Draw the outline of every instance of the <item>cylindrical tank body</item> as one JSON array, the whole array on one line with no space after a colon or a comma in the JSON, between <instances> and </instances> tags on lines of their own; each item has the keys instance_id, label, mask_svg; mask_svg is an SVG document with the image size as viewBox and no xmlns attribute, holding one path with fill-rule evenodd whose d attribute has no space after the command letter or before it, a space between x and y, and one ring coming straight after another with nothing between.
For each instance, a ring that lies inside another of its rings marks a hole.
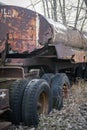
<instances>
[{"instance_id":1,"label":"cylindrical tank body","mask_svg":"<svg viewBox=\"0 0 87 130\"><path fill-rule=\"evenodd\" d=\"M53 36L51 40L51 44L55 44L62 43L68 46L75 47L76 48L80 48L84 49L87 48L87 39L86 35L75 29L71 28L69 28L67 27L62 24L55 22L51 20L48 20L49 24L50 23L53 30Z\"/></svg>"},{"instance_id":2,"label":"cylindrical tank body","mask_svg":"<svg viewBox=\"0 0 87 130\"><path fill-rule=\"evenodd\" d=\"M49 39L51 39L53 34L52 31L51 25L49 23L43 16L31 10L25 8L14 6L10 6L4 5L6 6L0 6L0 53L2 53L3 49L4 51L6 47L5 46L7 45L8 51L8 53L30 53L36 49L44 47L40 44L44 44L44 45L48 43ZM8 43L8 46L7 44Z\"/></svg>"},{"instance_id":3,"label":"cylindrical tank body","mask_svg":"<svg viewBox=\"0 0 87 130\"><path fill-rule=\"evenodd\" d=\"M59 44L61 43L66 45L67 46L75 47L76 48L80 48L84 49L87 48L87 37L77 30L76 30L69 28L68 28L61 24L47 19L41 15L35 12L28 9L23 8L14 6L0 6L0 52L1 54L4 49L5 51L6 45L7 45L8 53L23 53L25 52L30 53L36 49L42 48L43 46L51 44ZM7 44L8 43L8 46Z\"/></svg>"}]
</instances>

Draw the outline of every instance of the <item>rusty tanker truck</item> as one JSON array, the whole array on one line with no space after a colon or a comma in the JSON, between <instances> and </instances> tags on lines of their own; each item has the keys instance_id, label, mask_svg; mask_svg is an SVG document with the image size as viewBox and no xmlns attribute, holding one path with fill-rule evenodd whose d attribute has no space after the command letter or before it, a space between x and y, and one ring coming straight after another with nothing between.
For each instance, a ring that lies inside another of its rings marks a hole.
<instances>
[{"instance_id":1,"label":"rusty tanker truck","mask_svg":"<svg viewBox=\"0 0 87 130\"><path fill-rule=\"evenodd\" d=\"M3 5L5 6L0 6L0 115L9 110L9 115L10 119L14 124L18 124L22 122L26 125L30 126L31 125L37 126L39 119L39 114L46 114L50 112L54 108L60 110L63 106L63 99L68 97L68 93L72 83L76 81L76 79L82 78L86 80L87 78L87 36L79 31L69 27L65 27L65 26L61 24L48 19L37 13L33 11L24 8L13 6L7 6Z\"/></svg>"}]
</instances>

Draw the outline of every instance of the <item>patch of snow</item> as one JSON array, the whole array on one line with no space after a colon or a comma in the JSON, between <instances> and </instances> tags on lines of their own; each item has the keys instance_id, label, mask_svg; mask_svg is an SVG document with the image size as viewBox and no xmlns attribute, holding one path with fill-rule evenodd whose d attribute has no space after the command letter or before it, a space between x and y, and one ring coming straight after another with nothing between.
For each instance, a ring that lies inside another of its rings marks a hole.
<instances>
[{"instance_id":1,"label":"patch of snow","mask_svg":"<svg viewBox=\"0 0 87 130\"><path fill-rule=\"evenodd\" d=\"M48 22L52 25L53 25L53 27L57 28L64 31L67 31L67 27L62 24L58 22L56 22L51 19L46 18Z\"/></svg>"}]
</instances>

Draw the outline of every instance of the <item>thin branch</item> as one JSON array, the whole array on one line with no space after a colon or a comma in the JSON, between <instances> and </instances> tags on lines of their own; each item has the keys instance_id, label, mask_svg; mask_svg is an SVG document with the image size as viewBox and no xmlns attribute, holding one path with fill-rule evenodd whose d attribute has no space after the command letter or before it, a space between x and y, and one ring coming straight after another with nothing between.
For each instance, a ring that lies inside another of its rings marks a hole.
<instances>
[{"instance_id":1,"label":"thin branch","mask_svg":"<svg viewBox=\"0 0 87 130\"><path fill-rule=\"evenodd\" d=\"M84 17L84 19L82 23L80 31L82 31L86 20L86 17Z\"/></svg>"},{"instance_id":2,"label":"thin branch","mask_svg":"<svg viewBox=\"0 0 87 130\"><path fill-rule=\"evenodd\" d=\"M79 17L81 10L81 9L83 5L84 1L83 0L79 9L78 16Z\"/></svg>"},{"instance_id":3,"label":"thin branch","mask_svg":"<svg viewBox=\"0 0 87 130\"><path fill-rule=\"evenodd\" d=\"M81 0L78 0L77 7L77 9L75 21L74 28L76 28L78 20L79 9L80 1Z\"/></svg>"},{"instance_id":4,"label":"thin branch","mask_svg":"<svg viewBox=\"0 0 87 130\"><path fill-rule=\"evenodd\" d=\"M42 0L44 12L45 18L46 16L46 8L44 0Z\"/></svg>"},{"instance_id":5,"label":"thin branch","mask_svg":"<svg viewBox=\"0 0 87 130\"><path fill-rule=\"evenodd\" d=\"M35 3L33 3L34 6L41 2L41 0L40 0ZM28 8L33 5L32 4L32 3L29 5L25 7Z\"/></svg>"},{"instance_id":6,"label":"thin branch","mask_svg":"<svg viewBox=\"0 0 87 130\"><path fill-rule=\"evenodd\" d=\"M53 8L54 16L54 20L57 21L57 1L55 0L53 0Z\"/></svg>"},{"instance_id":7,"label":"thin branch","mask_svg":"<svg viewBox=\"0 0 87 130\"><path fill-rule=\"evenodd\" d=\"M52 0L49 0L49 2L51 6L51 13L52 19L54 19L54 15L53 12L54 8L53 5Z\"/></svg>"},{"instance_id":8,"label":"thin branch","mask_svg":"<svg viewBox=\"0 0 87 130\"><path fill-rule=\"evenodd\" d=\"M49 1L45 0L47 8L48 19L49 18L50 18L49 8L48 3L48 2Z\"/></svg>"},{"instance_id":9,"label":"thin branch","mask_svg":"<svg viewBox=\"0 0 87 130\"><path fill-rule=\"evenodd\" d=\"M63 24L66 25L66 20L65 7L65 0L63 0Z\"/></svg>"},{"instance_id":10,"label":"thin branch","mask_svg":"<svg viewBox=\"0 0 87 130\"><path fill-rule=\"evenodd\" d=\"M62 7L61 0L59 0L60 10L62 18L63 21L63 14Z\"/></svg>"}]
</instances>

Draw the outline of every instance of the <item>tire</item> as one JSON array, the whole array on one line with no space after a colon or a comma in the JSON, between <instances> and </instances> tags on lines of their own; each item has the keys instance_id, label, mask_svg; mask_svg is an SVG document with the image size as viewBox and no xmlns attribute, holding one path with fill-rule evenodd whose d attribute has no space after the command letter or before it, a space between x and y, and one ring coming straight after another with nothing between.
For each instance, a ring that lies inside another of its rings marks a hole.
<instances>
[{"instance_id":1,"label":"tire","mask_svg":"<svg viewBox=\"0 0 87 130\"><path fill-rule=\"evenodd\" d=\"M48 73L44 74L41 78L47 81L48 84L50 84L52 79L54 76L54 74L52 73Z\"/></svg>"},{"instance_id":2,"label":"tire","mask_svg":"<svg viewBox=\"0 0 87 130\"><path fill-rule=\"evenodd\" d=\"M83 75L83 71L82 66L78 66L76 69L76 76L78 80L81 79L82 79Z\"/></svg>"},{"instance_id":3,"label":"tire","mask_svg":"<svg viewBox=\"0 0 87 130\"><path fill-rule=\"evenodd\" d=\"M22 102L24 91L25 88L29 81L30 80L18 80L20 81L15 81L12 85L10 91L10 98L9 96L10 101L10 105L11 111L10 115L12 123L18 125L22 120L22 113L21 115L22 109Z\"/></svg>"},{"instance_id":4,"label":"tire","mask_svg":"<svg viewBox=\"0 0 87 130\"><path fill-rule=\"evenodd\" d=\"M69 88L70 88L70 83L68 77L67 78L66 74L63 73L59 74L60 73L56 74L52 80L51 85L52 97L53 95L52 99L53 97L53 108L60 110L62 109L63 105L63 100L64 96L63 98L64 95L64 93L66 97L67 95L66 94L69 94L67 93Z\"/></svg>"},{"instance_id":5,"label":"tire","mask_svg":"<svg viewBox=\"0 0 87 130\"><path fill-rule=\"evenodd\" d=\"M84 80L87 81L87 64L84 71Z\"/></svg>"},{"instance_id":6,"label":"tire","mask_svg":"<svg viewBox=\"0 0 87 130\"><path fill-rule=\"evenodd\" d=\"M29 84L27 86L25 90L24 97L23 95L22 111L22 116L24 124L30 126L32 125L36 127L38 125L39 121L39 115L43 113L46 114L50 112L52 108L51 92L50 88L48 84L45 80L41 79L34 79L32 80L31 80Z\"/></svg>"}]
</instances>

